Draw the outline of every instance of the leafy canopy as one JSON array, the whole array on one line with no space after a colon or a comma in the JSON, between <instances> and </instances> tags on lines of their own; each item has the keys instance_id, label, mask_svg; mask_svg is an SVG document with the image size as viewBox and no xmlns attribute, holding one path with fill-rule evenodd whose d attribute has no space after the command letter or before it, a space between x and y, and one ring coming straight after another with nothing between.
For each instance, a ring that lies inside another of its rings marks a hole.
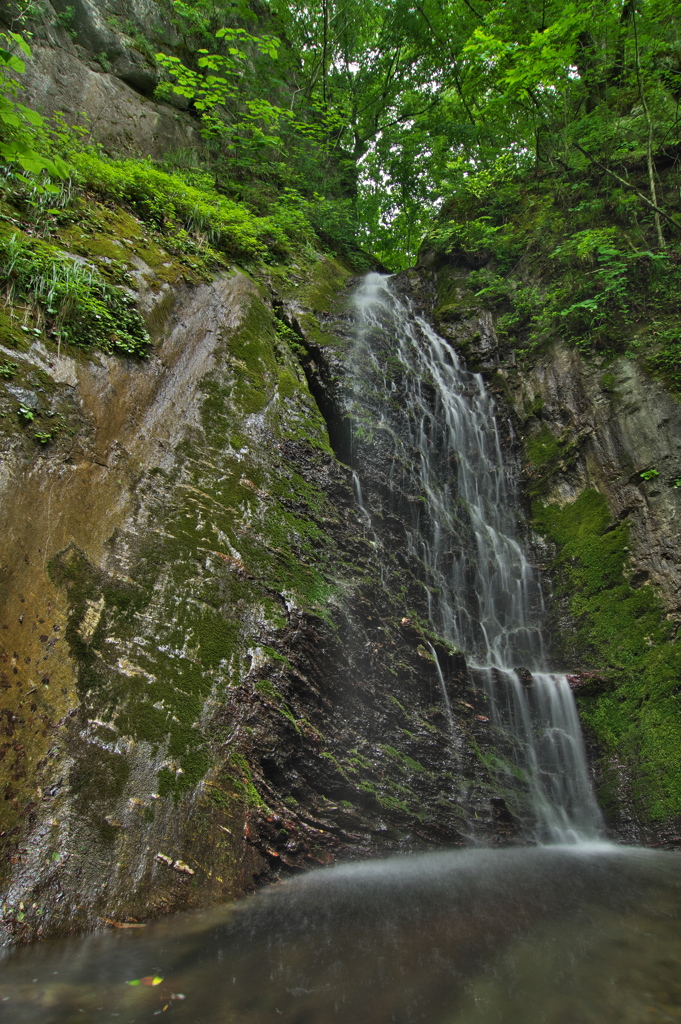
<instances>
[{"instance_id":1,"label":"leafy canopy","mask_svg":"<svg viewBox=\"0 0 681 1024\"><path fill-rule=\"evenodd\" d=\"M358 239L394 268L411 263L432 215L474 176L502 172L583 172L595 165L626 180L628 164L643 161L649 180L634 189L643 216L654 222L656 247L661 248L674 224L675 211L662 208L656 192L655 155L678 142L681 92L681 33L676 0L541 0L388 0L372 4L351 0L259 0L250 8L245 0L158 0L158 8L170 18L177 41L155 56L165 76L159 94L180 96L198 114L219 179L235 183L236 196L256 203L260 186L263 204L288 189L313 206L322 235ZM0 41L0 155L31 171L58 177L66 168L34 142L43 127L40 117L17 102L16 80L30 51L23 37L9 32Z\"/></svg>"},{"instance_id":2,"label":"leafy canopy","mask_svg":"<svg viewBox=\"0 0 681 1024\"><path fill-rule=\"evenodd\" d=\"M560 0L529 4L524 0L400 0L368 5L351 0L319 0L311 5L271 1L269 6L282 30L300 99L335 111L342 125L334 137L338 154L349 154L358 166L358 208L364 237L389 261L410 261L431 213L472 174L494 170L502 162L508 171L586 169L593 159L611 166L638 159L647 160L651 175L646 199L656 207L651 155L679 139L678 103L681 98L681 29L674 0L597 0L567 4Z\"/></svg>"}]
</instances>

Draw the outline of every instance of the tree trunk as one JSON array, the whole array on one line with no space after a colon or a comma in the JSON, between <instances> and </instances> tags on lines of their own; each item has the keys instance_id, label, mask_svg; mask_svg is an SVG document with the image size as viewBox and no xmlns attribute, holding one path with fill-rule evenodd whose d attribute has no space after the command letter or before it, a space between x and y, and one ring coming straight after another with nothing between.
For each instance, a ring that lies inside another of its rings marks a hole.
<instances>
[{"instance_id":1,"label":"tree trunk","mask_svg":"<svg viewBox=\"0 0 681 1024\"><path fill-rule=\"evenodd\" d=\"M647 130L647 162L649 182L652 204L654 208L654 222L658 244L660 248L665 248L665 241L662 229L656 192L653 155L653 128L643 89L640 70L640 58L635 4L632 6L632 21L635 45L636 71L638 91L646 122Z\"/></svg>"}]
</instances>

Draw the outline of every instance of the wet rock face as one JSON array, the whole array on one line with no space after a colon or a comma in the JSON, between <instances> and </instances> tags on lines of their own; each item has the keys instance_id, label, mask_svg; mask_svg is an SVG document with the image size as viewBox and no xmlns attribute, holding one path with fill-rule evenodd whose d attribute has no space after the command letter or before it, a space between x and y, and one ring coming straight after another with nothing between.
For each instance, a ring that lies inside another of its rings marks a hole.
<instances>
[{"instance_id":1,"label":"wet rock face","mask_svg":"<svg viewBox=\"0 0 681 1024\"><path fill-rule=\"evenodd\" d=\"M96 355L56 355L37 342L26 352L9 354L18 367L16 379L0 382L2 461L0 471L0 845L2 857L4 939L14 941L226 900L277 874L347 858L470 840L504 842L513 837L489 801L500 796L483 756L494 740L482 696L471 691L462 658L423 633L426 611L418 567L405 558L404 529L412 523L413 505L397 496L380 551L367 534L351 488L351 420L342 409L342 384L353 339L346 309L335 301L347 284L348 270L331 261L312 262L288 282L281 278L255 286L239 273L189 288L175 271L161 274L139 263L138 300L156 347L148 363ZM35 27L23 99L48 115L59 109L72 124L87 118L91 136L109 152L157 155L201 145L190 118L151 100L157 72L135 41L152 39L159 50L177 42L155 4L55 0ZM36 442L27 424L16 422L17 403L60 424L46 444ZM385 493L379 436L362 444L363 472ZM430 645L435 646L458 716L457 736L450 734ZM384 560L392 562L390 586L382 578Z\"/></svg>"},{"instance_id":2,"label":"wet rock face","mask_svg":"<svg viewBox=\"0 0 681 1024\"><path fill-rule=\"evenodd\" d=\"M673 486L681 463L681 406L660 384L647 378L631 360L620 360L605 368L586 364L575 352L556 347L523 375L516 392L516 409L525 417L534 403L537 411L525 420L528 439L537 438L545 427L558 441L570 437L571 447L551 484L551 500L571 501L583 488L594 485L607 497L615 522L626 520L630 524L632 581L638 587L650 580L658 590L669 613L681 618L681 563L678 540L681 517L681 488ZM533 465L526 475L530 484L542 471Z\"/></svg>"},{"instance_id":3,"label":"wet rock face","mask_svg":"<svg viewBox=\"0 0 681 1024\"><path fill-rule=\"evenodd\" d=\"M344 859L443 844L517 841L518 823L496 801L515 797L499 790L486 757L504 744L488 721L484 696L471 689L462 657L429 631L419 566L406 555L405 528L414 526L409 495L396 495L382 542L370 538L354 497L351 471L329 444L344 435L337 385L352 346L347 308L334 298L349 272L328 259L310 266L306 282L257 285L238 272L205 284L160 286L149 269L139 301L157 342L149 361L47 352L39 342L16 356L22 381L35 378L37 401L52 403L69 426L43 447L18 422L2 434L0 668L0 795L4 933L10 941L221 902L281 873ZM363 472L377 495L384 484L380 434L362 443ZM457 721L454 736L449 729L431 646L438 656Z\"/></svg>"},{"instance_id":4,"label":"wet rock face","mask_svg":"<svg viewBox=\"0 0 681 1024\"><path fill-rule=\"evenodd\" d=\"M558 599L552 617L557 649L571 666L600 670L607 680L577 688L575 693L592 746L600 797L614 836L624 841L679 846L678 711L670 695L677 691L679 674L678 625L681 618L681 560L678 539L681 520L681 489L677 484L681 462L681 405L658 383L650 379L631 361L620 360L606 367L586 364L575 352L556 346L517 380L514 405L524 421L520 429L530 460L525 468L524 479L538 507L571 509L597 494L609 514L597 544L597 561L588 558L574 569L548 561ZM589 643L575 613L583 591L592 616ZM623 699L630 725L618 722L617 703ZM565 531L561 539L577 554L580 544ZM582 567L590 562L600 581L594 585ZM548 444L552 458L541 462ZM601 586L602 599L589 593ZM618 543L621 570L616 569ZM621 614L629 605L633 610L625 617Z\"/></svg>"}]
</instances>

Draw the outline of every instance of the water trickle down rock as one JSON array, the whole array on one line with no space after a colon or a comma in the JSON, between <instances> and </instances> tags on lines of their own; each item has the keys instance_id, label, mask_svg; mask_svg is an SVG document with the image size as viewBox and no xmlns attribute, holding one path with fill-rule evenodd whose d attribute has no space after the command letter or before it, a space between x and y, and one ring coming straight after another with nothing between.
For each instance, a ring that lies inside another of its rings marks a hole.
<instances>
[{"instance_id":1,"label":"water trickle down rock","mask_svg":"<svg viewBox=\"0 0 681 1024\"><path fill-rule=\"evenodd\" d=\"M493 402L480 376L468 372L451 346L391 290L388 278L370 273L353 296L359 319L350 401L362 430L381 432L391 445L382 500L389 505L409 487L413 526L407 535L410 556L422 566L422 583L427 594L431 626L467 656L472 676L488 695L492 721L516 740L515 770L524 778L536 823L537 838L554 842L590 840L597 837L602 820L592 792L576 710L566 675L548 672L542 634L544 606L538 573L529 563L518 538L518 507L514 478L503 458ZM451 708L446 687L442 682L443 700L451 722ZM372 396L379 396L378 407L367 399L367 381Z\"/></svg>"}]
</instances>

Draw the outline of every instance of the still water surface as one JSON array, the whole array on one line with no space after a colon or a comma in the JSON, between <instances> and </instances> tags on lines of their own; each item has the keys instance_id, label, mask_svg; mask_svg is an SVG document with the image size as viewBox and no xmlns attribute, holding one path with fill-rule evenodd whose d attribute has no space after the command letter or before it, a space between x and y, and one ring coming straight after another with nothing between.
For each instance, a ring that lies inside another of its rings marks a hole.
<instances>
[{"instance_id":1,"label":"still water surface","mask_svg":"<svg viewBox=\"0 0 681 1024\"><path fill-rule=\"evenodd\" d=\"M160 1017L182 1024L557 1024L661 1024L681 1021L681 860L677 854L598 845L456 852L398 858L319 870L222 909L155 922L140 931L106 932L12 952L0 966L0 1018L14 1024L69 1024L86 1021L151 1022ZM127 981L154 976L164 979L155 986L128 986Z\"/></svg>"}]
</instances>

